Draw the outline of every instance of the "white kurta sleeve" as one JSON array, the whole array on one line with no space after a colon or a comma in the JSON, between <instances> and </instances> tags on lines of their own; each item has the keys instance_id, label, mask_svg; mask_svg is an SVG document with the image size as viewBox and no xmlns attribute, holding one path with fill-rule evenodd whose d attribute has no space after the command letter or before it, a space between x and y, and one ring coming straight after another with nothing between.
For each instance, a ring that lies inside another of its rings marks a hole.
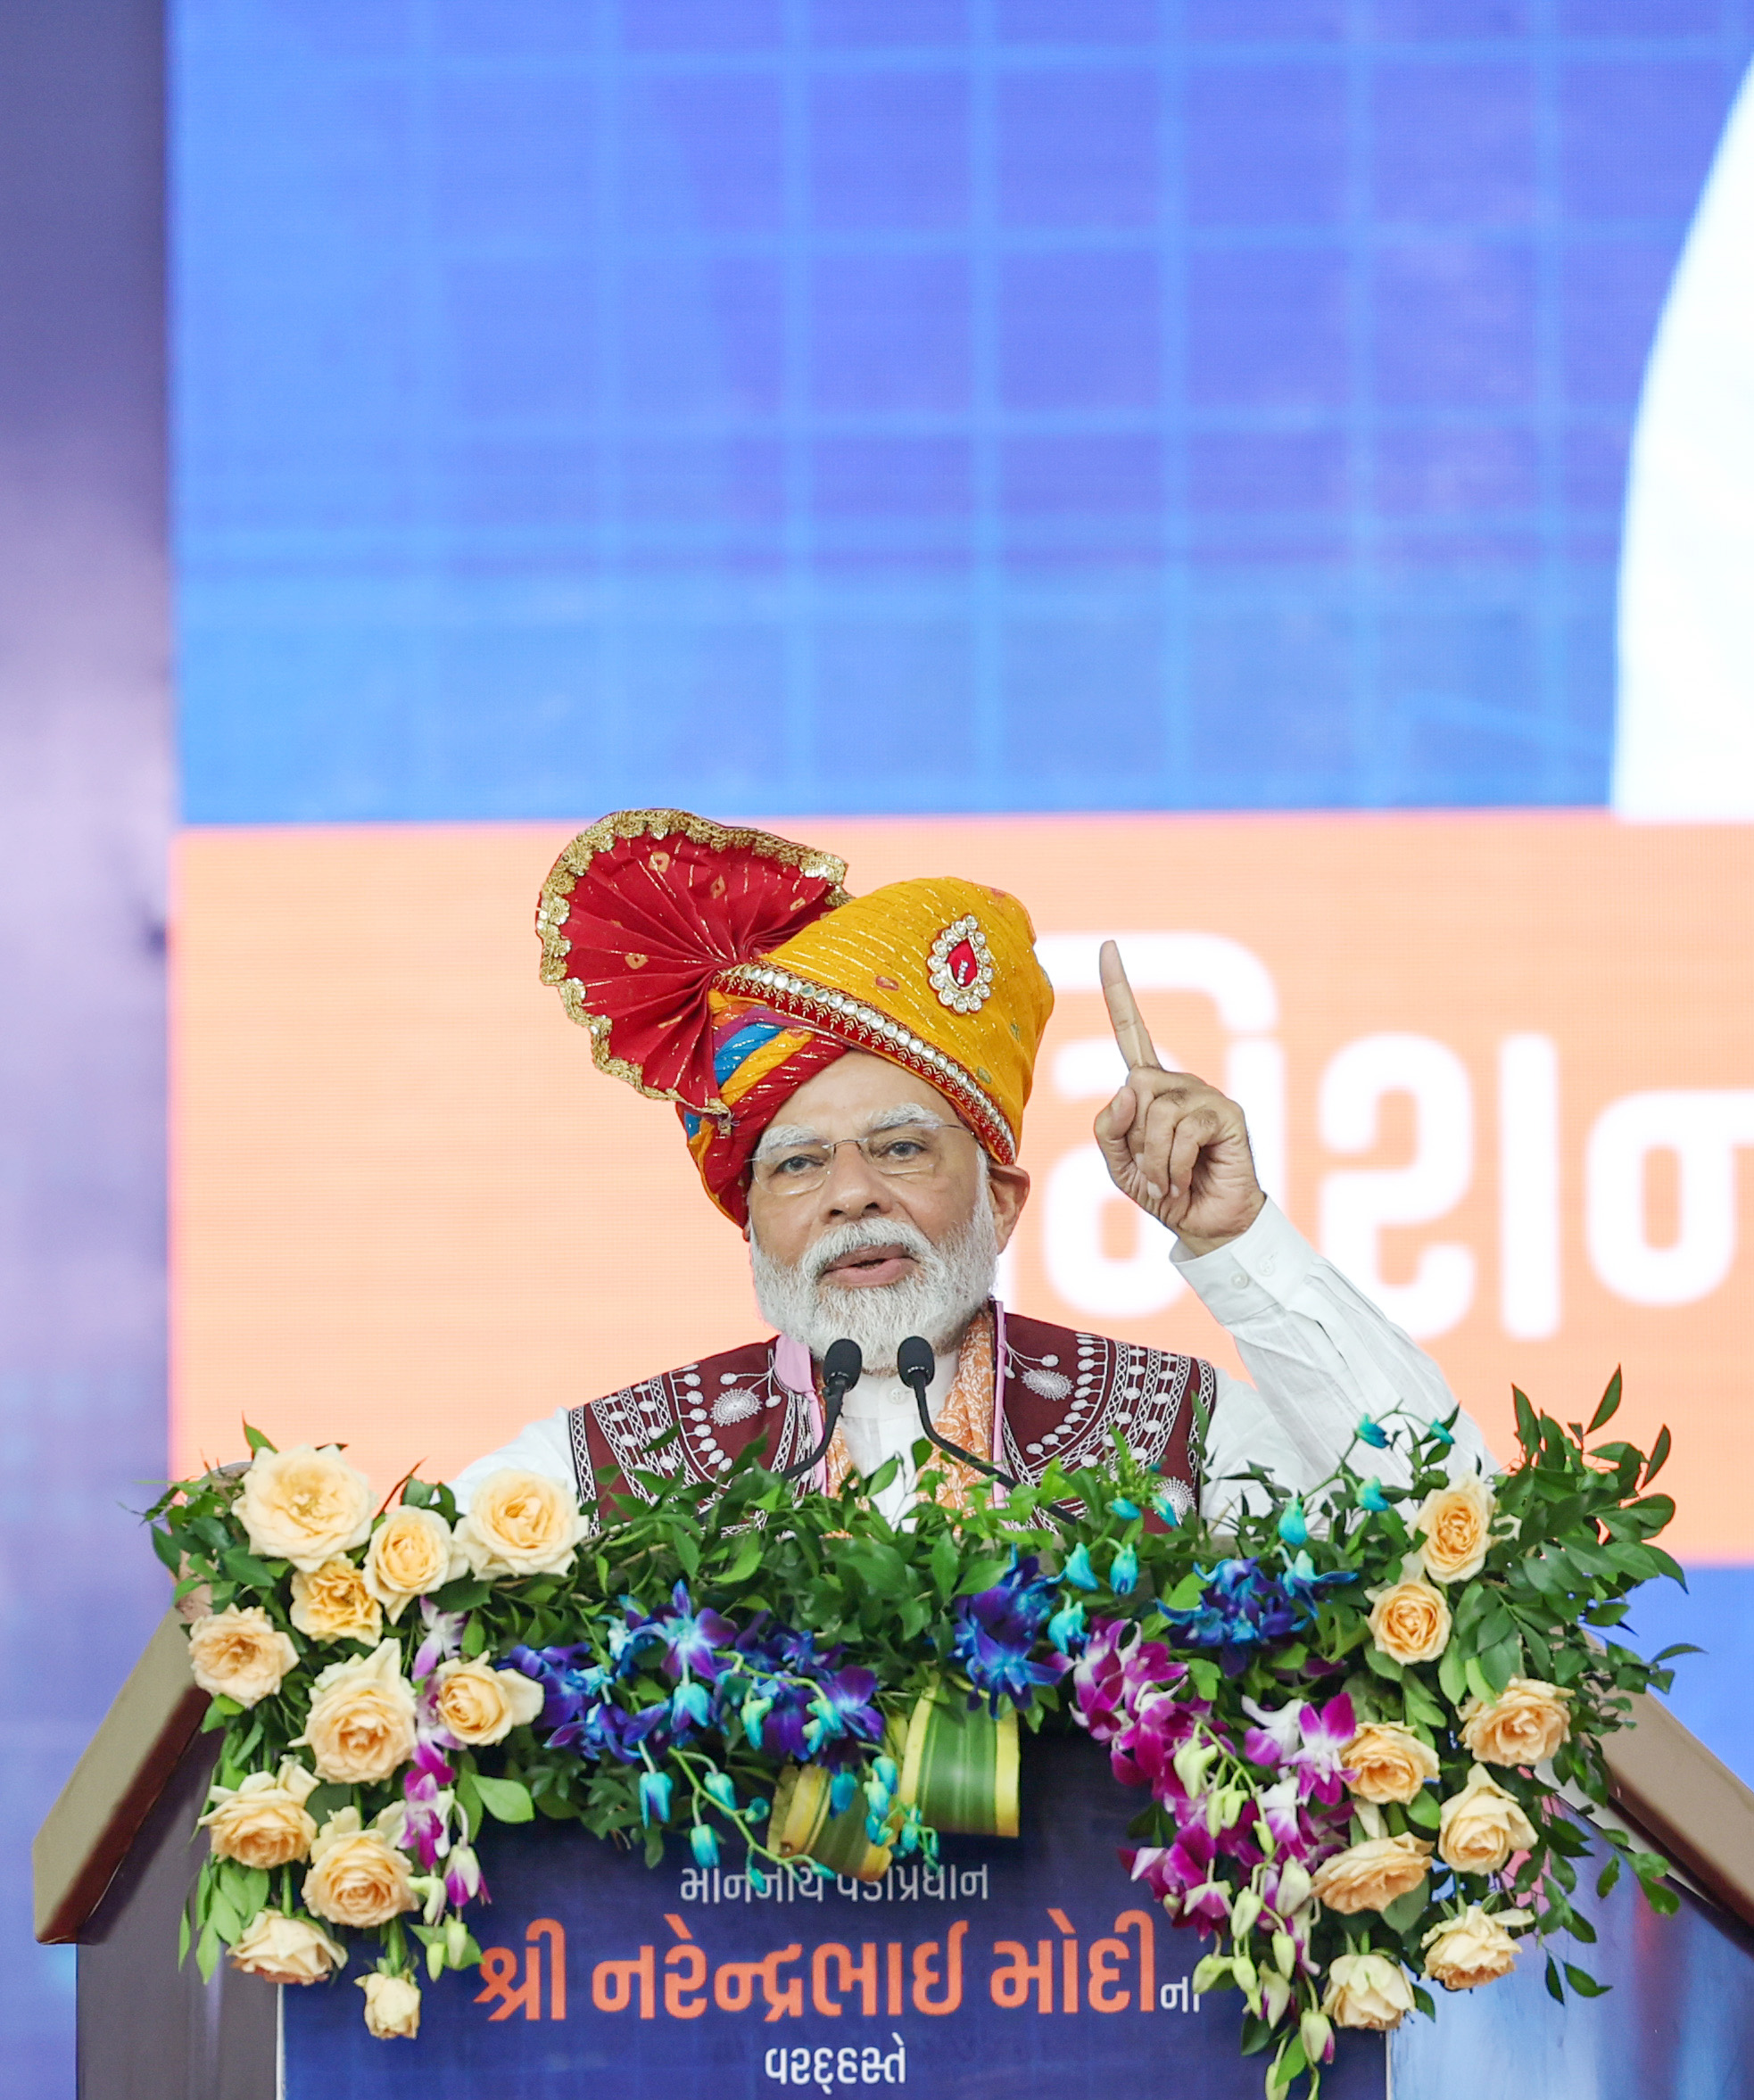
<instances>
[{"instance_id":1,"label":"white kurta sleeve","mask_svg":"<svg viewBox=\"0 0 1754 2100\"><path fill-rule=\"evenodd\" d=\"M1410 1473L1400 1452L1354 1443L1361 1418L1427 1423L1457 1405L1437 1365L1310 1244L1270 1199L1245 1234L1204 1255L1173 1252L1178 1269L1234 1338L1253 1385L1221 1373L1207 1441L1203 1510L1212 1517L1235 1506L1245 1486L1224 1476L1259 1463L1286 1489L1307 1492L1329 1476L1343 1457L1390 1488L1406 1484ZM1478 1426L1462 1414L1454 1424L1451 1471L1496 1470Z\"/></svg>"},{"instance_id":2,"label":"white kurta sleeve","mask_svg":"<svg viewBox=\"0 0 1754 2100\"><path fill-rule=\"evenodd\" d=\"M492 1474L504 1468L515 1468L534 1473L560 1484L570 1492L576 1493L576 1476L572 1453L567 1410L562 1410L526 1425L508 1444L467 1466L451 1483L460 1511L467 1513L473 1493Z\"/></svg>"}]
</instances>

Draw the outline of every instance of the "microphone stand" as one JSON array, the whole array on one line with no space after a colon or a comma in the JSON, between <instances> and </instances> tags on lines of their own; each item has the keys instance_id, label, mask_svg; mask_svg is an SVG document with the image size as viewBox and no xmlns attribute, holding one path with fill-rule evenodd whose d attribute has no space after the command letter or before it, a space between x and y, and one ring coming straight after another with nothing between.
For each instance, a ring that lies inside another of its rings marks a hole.
<instances>
[{"instance_id":1,"label":"microphone stand","mask_svg":"<svg viewBox=\"0 0 1754 2100\"><path fill-rule=\"evenodd\" d=\"M1010 1489L1018 1486L1017 1481L1000 1468L968 1451L940 1435L932 1423L929 1401L929 1388L936 1369L935 1353L929 1343L920 1336L912 1336L903 1341L898 1352L897 1375L914 1393L923 1430L932 1445L950 1457Z\"/></svg>"},{"instance_id":2,"label":"microphone stand","mask_svg":"<svg viewBox=\"0 0 1754 2100\"><path fill-rule=\"evenodd\" d=\"M823 1360L823 1426L819 1443L807 1457L791 1466L779 1470L778 1477L790 1481L807 1475L823 1459L840 1423L845 1396L859 1380L863 1371L862 1353L855 1342L843 1338L831 1344Z\"/></svg>"}]
</instances>

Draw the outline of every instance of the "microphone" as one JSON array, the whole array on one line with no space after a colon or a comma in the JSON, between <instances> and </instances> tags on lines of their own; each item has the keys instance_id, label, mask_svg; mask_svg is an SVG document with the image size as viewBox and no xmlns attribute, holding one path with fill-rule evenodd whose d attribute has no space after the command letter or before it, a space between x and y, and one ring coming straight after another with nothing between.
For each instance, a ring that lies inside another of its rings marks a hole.
<instances>
[{"instance_id":1,"label":"microphone","mask_svg":"<svg viewBox=\"0 0 1754 2100\"><path fill-rule=\"evenodd\" d=\"M906 1337L899 1345L897 1360L898 1375L914 1394L923 1430L932 1445L960 1462L1009 1488L1018 1485L1014 1478L992 1464L939 1435L932 1423L928 1392L936 1370L936 1356L930 1344L919 1335Z\"/></svg>"},{"instance_id":2,"label":"microphone","mask_svg":"<svg viewBox=\"0 0 1754 2100\"><path fill-rule=\"evenodd\" d=\"M856 1343L843 1337L831 1344L823 1360L823 1426L820 1441L815 1450L801 1461L780 1470L779 1478L791 1480L807 1474L820 1463L834 1436L842 1410L845 1394L857 1384L863 1370L862 1354Z\"/></svg>"}]
</instances>

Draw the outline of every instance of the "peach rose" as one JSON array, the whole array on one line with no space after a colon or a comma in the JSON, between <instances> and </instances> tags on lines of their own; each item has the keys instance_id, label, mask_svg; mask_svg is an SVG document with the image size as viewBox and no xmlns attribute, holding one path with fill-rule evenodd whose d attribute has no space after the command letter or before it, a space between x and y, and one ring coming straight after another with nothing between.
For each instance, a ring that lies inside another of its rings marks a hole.
<instances>
[{"instance_id":1,"label":"peach rose","mask_svg":"<svg viewBox=\"0 0 1754 2100\"><path fill-rule=\"evenodd\" d=\"M441 1665L436 1674L435 1707L439 1719L459 1742L474 1747L498 1743L516 1726L534 1721L542 1709L546 1694L539 1683L514 1669L499 1670L483 1663L450 1661Z\"/></svg>"},{"instance_id":2,"label":"peach rose","mask_svg":"<svg viewBox=\"0 0 1754 2100\"><path fill-rule=\"evenodd\" d=\"M1514 1968L1517 1952L1511 1933L1535 1922L1527 1912L1488 1913L1477 1905L1471 1905L1462 1915L1439 1923L1424 1935L1423 1973L1452 1991L1469 1989L1502 1978Z\"/></svg>"},{"instance_id":3,"label":"peach rose","mask_svg":"<svg viewBox=\"0 0 1754 2100\"><path fill-rule=\"evenodd\" d=\"M364 2015L368 2030L375 2038L417 2038L418 2031L422 1993L411 1979L403 1975L393 1976L376 1972L356 1980L366 1995Z\"/></svg>"},{"instance_id":4,"label":"peach rose","mask_svg":"<svg viewBox=\"0 0 1754 2100\"><path fill-rule=\"evenodd\" d=\"M364 1563L364 1582L371 1595L383 1606L393 1624L400 1619L410 1601L438 1590L466 1569L467 1561L445 1520L434 1510L404 1506L393 1512L372 1536Z\"/></svg>"},{"instance_id":5,"label":"peach rose","mask_svg":"<svg viewBox=\"0 0 1754 2100\"><path fill-rule=\"evenodd\" d=\"M194 1682L211 1694L230 1698L247 1709L278 1691L286 1674L296 1667L299 1657L288 1636L274 1625L261 1607L234 1608L203 1616L191 1627L189 1636L190 1666Z\"/></svg>"},{"instance_id":6,"label":"peach rose","mask_svg":"<svg viewBox=\"0 0 1754 2100\"><path fill-rule=\"evenodd\" d=\"M1438 1776L1440 1762L1429 1746L1402 1723L1369 1723L1361 1727L1342 1753L1342 1765L1349 1771L1348 1788L1356 1798L1373 1803L1406 1803L1417 1797L1425 1782Z\"/></svg>"},{"instance_id":7,"label":"peach rose","mask_svg":"<svg viewBox=\"0 0 1754 2100\"><path fill-rule=\"evenodd\" d=\"M1439 1583L1467 1580L1481 1571L1491 1539L1496 1499L1477 1474L1461 1476L1448 1487L1429 1492L1415 1519L1414 1529L1426 1536L1421 1556L1427 1572Z\"/></svg>"},{"instance_id":8,"label":"peach rose","mask_svg":"<svg viewBox=\"0 0 1754 2100\"><path fill-rule=\"evenodd\" d=\"M310 1869L305 1876L302 1892L305 1903L319 1916L341 1925L368 1930L418 1906L407 1856L389 1843L377 1829L362 1829L358 1810L348 1807L325 1823L312 1847ZM390 1812L399 1819L401 1808Z\"/></svg>"},{"instance_id":9,"label":"peach rose","mask_svg":"<svg viewBox=\"0 0 1754 2100\"><path fill-rule=\"evenodd\" d=\"M386 1779L415 1753L416 1742L416 1703L414 1691L401 1674L399 1644L386 1638L368 1658L330 1665L316 1678L304 1733L294 1740L294 1747L310 1747L316 1771L322 1779L345 1784L370 1783Z\"/></svg>"},{"instance_id":10,"label":"peach rose","mask_svg":"<svg viewBox=\"0 0 1754 2100\"><path fill-rule=\"evenodd\" d=\"M576 1544L588 1530L588 1519L580 1512L575 1491L533 1472L506 1468L490 1476L475 1493L469 1512L459 1525L456 1536L475 1572L480 1575L517 1576L567 1573L571 1567Z\"/></svg>"},{"instance_id":11,"label":"peach rose","mask_svg":"<svg viewBox=\"0 0 1754 2100\"><path fill-rule=\"evenodd\" d=\"M1393 1659L1406 1666L1430 1661L1443 1655L1452 1631L1452 1614L1443 1592L1416 1576L1372 1593L1374 1600L1369 1624L1376 1646Z\"/></svg>"},{"instance_id":12,"label":"peach rose","mask_svg":"<svg viewBox=\"0 0 1754 2100\"><path fill-rule=\"evenodd\" d=\"M1570 1722L1568 1703L1572 1694L1543 1681L1513 1676L1496 1699L1487 1704L1473 1698L1461 1708L1461 1740L1469 1752L1482 1763L1531 1769L1553 1755L1568 1735Z\"/></svg>"},{"instance_id":13,"label":"peach rose","mask_svg":"<svg viewBox=\"0 0 1754 2100\"><path fill-rule=\"evenodd\" d=\"M1378 1912L1420 1884L1427 1876L1431 1842L1403 1834L1363 1840L1320 1864L1314 1875L1312 1886L1315 1897L1335 1912L1349 1914L1369 1910Z\"/></svg>"},{"instance_id":14,"label":"peach rose","mask_svg":"<svg viewBox=\"0 0 1754 2100\"><path fill-rule=\"evenodd\" d=\"M260 1451L246 1471L236 1506L254 1554L285 1560L306 1574L314 1574L326 1561L367 1541L374 1500L368 1478L344 1460L335 1445L315 1449L306 1443L285 1452Z\"/></svg>"},{"instance_id":15,"label":"peach rose","mask_svg":"<svg viewBox=\"0 0 1754 2100\"><path fill-rule=\"evenodd\" d=\"M312 1574L295 1572L292 1578L292 1606L289 1615L295 1628L310 1639L326 1641L346 1639L375 1643L381 1634L382 1616L379 1603L368 1591L359 1568L349 1559L339 1558L327 1561Z\"/></svg>"},{"instance_id":16,"label":"peach rose","mask_svg":"<svg viewBox=\"0 0 1754 2100\"><path fill-rule=\"evenodd\" d=\"M1437 1849L1442 1861L1458 1872L1477 1874L1496 1873L1503 1868L1513 1853L1534 1846L1537 1835L1515 1798L1497 1784L1480 1765L1474 1765L1465 1787L1441 1805Z\"/></svg>"},{"instance_id":17,"label":"peach rose","mask_svg":"<svg viewBox=\"0 0 1754 2100\"><path fill-rule=\"evenodd\" d=\"M1398 1963L1378 1953L1344 1954L1332 1960L1320 2010L1340 2027L1380 2031L1394 2029L1413 2007L1411 1982Z\"/></svg>"},{"instance_id":18,"label":"peach rose","mask_svg":"<svg viewBox=\"0 0 1754 2100\"><path fill-rule=\"evenodd\" d=\"M247 1867L269 1871L306 1857L318 1830L304 1804L318 1783L317 1776L292 1759L284 1761L277 1773L250 1773L236 1790L215 1786L210 1796L211 1806L198 1825L209 1829L211 1848L215 1857L236 1859Z\"/></svg>"},{"instance_id":19,"label":"peach rose","mask_svg":"<svg viewBox=\"0 0 1754 2100\"><path fill-rule=\"evenodd\" d=\"M315 1983L346 1964L346 1949L310 1921L264 1909L252 1920L230 1951L229 1958L235 1968L274 1984L302 1985Z\"/></svg>"}]
</instances>

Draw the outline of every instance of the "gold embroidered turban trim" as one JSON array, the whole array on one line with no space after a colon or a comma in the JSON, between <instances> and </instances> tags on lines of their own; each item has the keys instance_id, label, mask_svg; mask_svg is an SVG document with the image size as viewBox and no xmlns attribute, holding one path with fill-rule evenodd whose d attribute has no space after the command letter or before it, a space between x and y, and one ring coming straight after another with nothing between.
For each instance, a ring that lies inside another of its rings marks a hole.
<instances>
[{"instance_id":1,"label":"gold embroidered turban trim","mask_svg":"<svg viewBox=\"0 0 1754 2100\"><path fill-rule=\"evenodd\" d=\"M616 812L578 835L559 856L542 888L537 915L543 980L558 987L569 1015L590 1031L596 1064L644 1093L676 1104L707 1195L738 1223L746 1219L745 1169L762 1132L790 1094L848 1049L876 1054L922 1077L945 1095L997 1161L1013 1162L1053 990L1033 954L1034 931L1024 907L1005 892L956 877L900 881L854 898L841 887L847 868L837 857L765 832L724 827L683 811Z\"/></svg>"}]
</instances>

